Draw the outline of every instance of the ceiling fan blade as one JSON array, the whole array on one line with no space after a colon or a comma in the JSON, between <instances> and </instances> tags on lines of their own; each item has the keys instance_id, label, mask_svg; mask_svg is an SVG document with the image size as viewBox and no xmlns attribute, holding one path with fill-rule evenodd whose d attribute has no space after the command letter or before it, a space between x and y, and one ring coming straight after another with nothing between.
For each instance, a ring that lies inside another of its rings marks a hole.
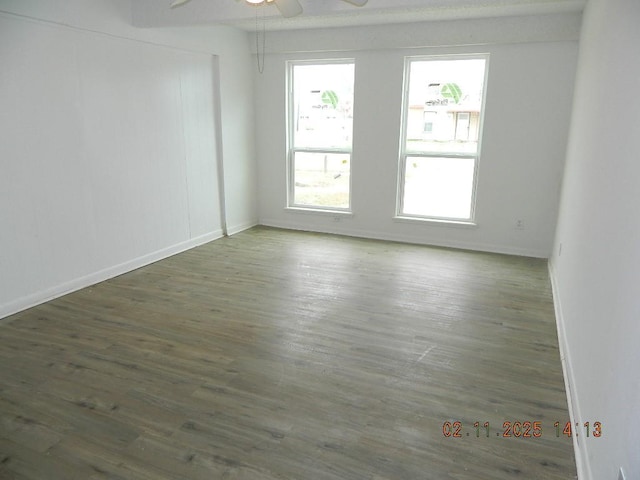
<instances>
[{"instance_id":1,"label":"ceiling fan blade","mask_svg":"<svg viewBox=\"0 0 640 480\"><path fill-rule=\"evenodd\" d=\"M299 0L273 0L276 6L280 12L283 17L287 18L294 17L301 14L303 11L302 7L298 1Z\"/></svg>"},{"instance_id":2,"label":"ceiling fan blade","mask_svg":"<svg viewBox=\"0 0 640 480\"><path fill-rule=\"evenodd\" d=\"M173 0L171 4L170 3L170 8L175 8L183 5L189 2L191 0Z\"/></svg>"},{"instance_id":3,"label":"ceiling fan blade","mask_svg":"<svg viewBox=\"0 0 640 480\"><path fill-rule=\"evenodd\" d=\"M359 7L364 6L367 2L369 0L342 0L344 1L351 4Z\"/></svg>"}]
</instances>

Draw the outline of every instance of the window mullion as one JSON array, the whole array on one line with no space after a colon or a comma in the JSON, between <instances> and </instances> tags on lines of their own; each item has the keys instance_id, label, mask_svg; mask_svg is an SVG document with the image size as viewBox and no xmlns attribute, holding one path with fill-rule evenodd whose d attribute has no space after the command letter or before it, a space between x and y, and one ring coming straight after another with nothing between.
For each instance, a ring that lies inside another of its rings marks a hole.
<instances>
[{"instance_id":1,"label":"window mullion","mask_svg":"<svg viewBox=\"0 0 640 480\"><path fill-rule=\"evenodd\" d=\"M447 152L425 151L405 151L404 154L405 156L418 157L429 157L452 158L477 158L477 153L467 153Z\"/></svg>"},{"instance_id":2,"label":"window mullion","mask_svg":"<svg viewBox=\"0 0 640 480\"><path fill-rule=\"evenodd\" d=\"M293 147L292 150L293 152L310 153L325 153L329 154L333 153L342 154L340 153L347 154L352 154L352 148L326 148L304 147Z\"/></svg>"}]
</instances>

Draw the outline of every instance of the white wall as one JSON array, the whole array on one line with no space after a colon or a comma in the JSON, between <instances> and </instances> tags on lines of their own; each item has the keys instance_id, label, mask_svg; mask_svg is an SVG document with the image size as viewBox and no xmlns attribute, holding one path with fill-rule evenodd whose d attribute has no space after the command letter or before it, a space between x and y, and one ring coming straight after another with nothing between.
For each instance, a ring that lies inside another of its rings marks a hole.
<instances>
[{"instance_id":1,"label":"white wall","mask_svg":"<svg viewBox=\"0 0 640 480\"><path fill-rule=\"evenodd\" d=\"M578 438L578 465L582 479L616 480L619 466L623 466L628 480L640 478L640 294L640 224L637 218L640 205L640 163L638 159L638 140L640 136L640 98L638 94L640 75L640 28L640 3L635 0L590 0L585 12L578 65L574 107L559 220L551 270L567 378L572 396L573 414L576 422L601 421L604 433L601 438Z\"/></svg>"},{"instance_id":2,"label":"white wall","mask_svg":"<svg viewBox=\"0 0 640 480\"><path fill-rule=\"evenodd\" d=\"M0 179L0 318L47 299L131 269L220 236L223 230L222 204L226 204L228 229L238 230L257 223L253 145L244 139L253 132L251 60L247 35L229 28L182 30L138 30L130 27L130 1L110 0L92 1L0 1ZM219 161L229 160L224 170L226 202L220 199Z\"/></svg>"},{"instance_id":3,"label":"white wall","mask_svg":"<svg viewBox=\"0 0 640 480\"><path fill-rule=\"evenodd\" d=\"M488 19L335 30L271 32L267 33L267 45L272 53L267 55L265 72L256 79L257 144L260 178L260 223L275 226L545 257L551 253L569 120L577 52L579 15L557 15L543 17ZM395 211L404 56L411 54L490 53L489 74L483 143L479 169L476 212L477 227L473 228L431 223L394 220ZM286 210L285 62L290 59L356 58L354 138L352 165L352 217L328 215ZM525 230L515 229L517 219L525 221Z\"/></svg>"}]
</instances>

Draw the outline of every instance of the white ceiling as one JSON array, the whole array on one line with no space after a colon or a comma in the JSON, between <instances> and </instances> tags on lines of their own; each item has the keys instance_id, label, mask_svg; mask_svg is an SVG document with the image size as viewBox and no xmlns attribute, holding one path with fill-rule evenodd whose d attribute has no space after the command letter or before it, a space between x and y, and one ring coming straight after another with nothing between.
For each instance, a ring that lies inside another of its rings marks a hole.
<instances>
[{"instance_id":1,"label":"white ceiling","mask_svg":"<svg viewBox=\"0 0 640 480\"><path fill-rule=\"evenodd\" d=\"M391 24L439 20L498 17L521 15L539 15L570 12L582 12L587 0L371 0L363 7L356 7L340 0L299 0L305 12L297 17L287 19L280 17L275 5L254 7L241 0L192 0L185 5L175 9L169 9L170 0L132 0L133 24L142 27L155 27L201 25L228 25L251 31L255 29L257 15L261 26L263 19L267 30L281 30Z\"/></svg>"}]
</instances>

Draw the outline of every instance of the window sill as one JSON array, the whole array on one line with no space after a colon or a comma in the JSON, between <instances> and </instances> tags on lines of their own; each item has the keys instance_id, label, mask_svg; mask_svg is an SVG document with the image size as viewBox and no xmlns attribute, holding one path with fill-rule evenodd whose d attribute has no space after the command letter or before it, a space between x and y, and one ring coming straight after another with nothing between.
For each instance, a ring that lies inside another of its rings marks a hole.
<instances>
[{"instance_id":1,"label":"window sill","mask_svg":"<svg viewBox=\"0 0 640 480\"><path fill-rule=\"evenodd\" d=\"M317 214L331 216L340 216L349 217L353 216L353 212L348 210L336 210L319 208L309 207L301 207L296 206L292 207L286 207L285 211L294 213L311 214Z\"/></svg>"},{"instance_id":2,"label":"window sill","mask_svg":"<svg viewBox=\"0 0 640 480\"><path fill-rule=\"evenodd\" d=\"M461 228L477 228L478 226L476 222L470 221L452 220L442 219L426 218L403 216L397 216L393 217L394 222L405 223L418 223L431 225L436 226L456 227Z\"/></svg>"}]
</instances>

